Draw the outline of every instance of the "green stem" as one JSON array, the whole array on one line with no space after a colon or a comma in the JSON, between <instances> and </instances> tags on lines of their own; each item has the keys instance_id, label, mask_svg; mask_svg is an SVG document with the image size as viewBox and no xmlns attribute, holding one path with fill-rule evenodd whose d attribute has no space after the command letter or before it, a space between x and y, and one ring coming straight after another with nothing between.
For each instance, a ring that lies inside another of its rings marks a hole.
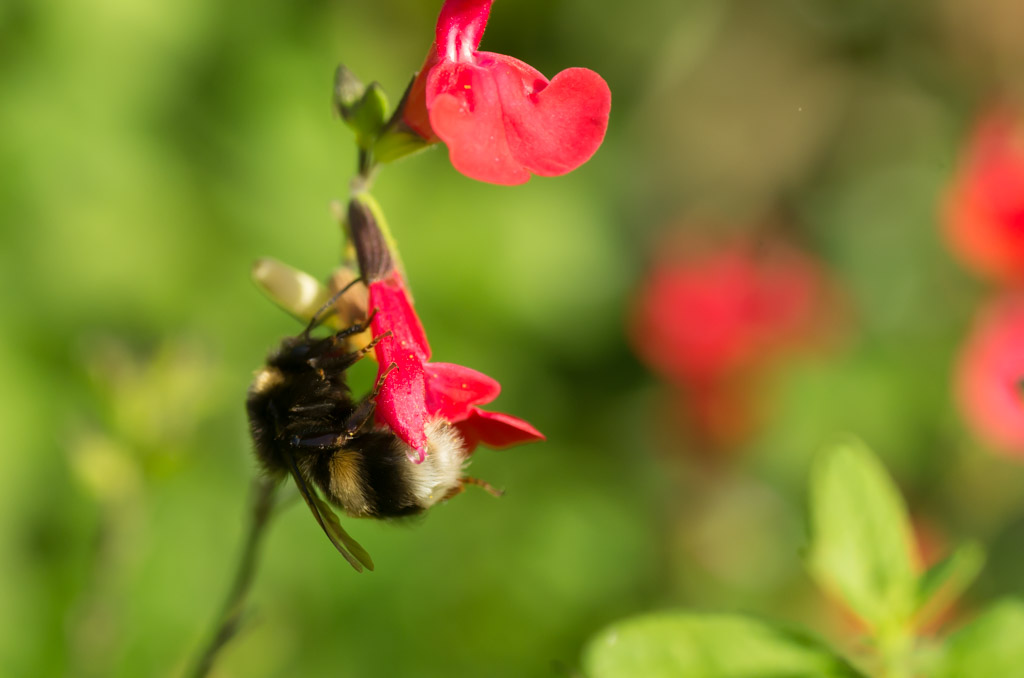
<instances>
[{"instance_id":1,"label":"green stem","mask_svg":"<svg viewBox=\"0 0 1024 678\"><path fill-rule=\"evenodd\" d=\"M368 180L373 168L372 153L366 149L360 148L358 156L358 172L359 176L367 180Z\"/></svg>"},{"instance_id":2,"label":"green stem","mask_svg":"<svg viewBox=\"0 0 1024 678\"><path fill-rule=\"evenodd\" d=\"M190 675L194 678L203 678L209 674L220 650L238 633L247 595L253 581L258 560L259 548L274 505L274 495L278 483L266 478L259 478L253 482L253 498L248 535L235 573L235 577L221 613L219 623Z\"/></svg>"}]
</instances>

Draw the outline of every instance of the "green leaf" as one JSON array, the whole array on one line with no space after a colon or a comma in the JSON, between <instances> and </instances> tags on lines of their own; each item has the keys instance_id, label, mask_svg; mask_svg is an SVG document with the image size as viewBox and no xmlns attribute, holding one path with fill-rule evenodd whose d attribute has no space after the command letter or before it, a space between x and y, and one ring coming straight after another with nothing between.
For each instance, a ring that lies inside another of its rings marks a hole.
<instances>
[{"instance_id":1,"label":"green leaf","mask_svg":"<svg viewBox=\"0 0 1024 678\"><path fill-rule=\"evenodd\" d=\"M922 623L956 599L970 586L982 569L985 558L983 550L978 544L969 543L962 546L926 572L919 582L917 601L918 623Z\"/></svg>"},{"instance_id":2,"label":"green leaf","mask_svg":"<svg viewBox=\"0 0 1024 678\"><path fill-rule=\"evenodd\" d=\"M1008 599L995 604L979 617L950 637L934 678L1024 678L1024 602L1016 599Z\"/></svg>"},{"instance_id":3,"label":"green leaf","mask_svg":"<svg viewBox=\"0 0 1024 678\"><path fill-rule=\"evenodd\" d=\"M918 598L918 583L912 556L913 539L905 505L894 483L878 460L864 444L855 439L850 439L823 452L816 461L812 472L810 492L811 543L808 558L809 570L820 586L836 597L880 635L888 635L909 626Z\"/></svg>"},{"instance_id":4,"label":"green leaf","mask_svg":"<svg viewBox=\"0 0 1024 678\"><path fill-rule=\"evenodd\" d=\"M730 615L702 615L682 613L655 613L618 622L600 632L590 642L583 653L584 671L589 678L851 678L862 676L846 662L814 639L754 619Z\"/></svg>"}]
</instances>

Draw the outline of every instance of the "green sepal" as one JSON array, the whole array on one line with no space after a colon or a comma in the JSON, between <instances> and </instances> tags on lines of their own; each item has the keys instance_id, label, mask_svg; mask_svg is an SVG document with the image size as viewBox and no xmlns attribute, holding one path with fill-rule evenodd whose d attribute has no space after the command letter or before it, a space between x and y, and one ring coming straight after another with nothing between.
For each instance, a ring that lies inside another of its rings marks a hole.
<instances>
[{"instance_id":1,"label":"green sepal","mask_svg":"<svg viewBox=\"0 0 1024 678\"><path fill-rule=\"evenodd\" d=\"M376 141L372 149L375 160L379 163L388 163L419 152L433 145L434 142L428 142L403 124L392 126L384 131Z\"/></svg>"},{"instance_id":2,"label":"green sepal","mask_svg":"<svg viewBox=\"0 0 1024 678\"><path fill-rule=\"evenodd\" d=\"M424 139L404 121L404 115L416 77L414 74L405 90L392 116L379 135L372 150L377 163L388 163L419 152L439 142L436 137L430 140Z\"/></svg>"}]
</instances>

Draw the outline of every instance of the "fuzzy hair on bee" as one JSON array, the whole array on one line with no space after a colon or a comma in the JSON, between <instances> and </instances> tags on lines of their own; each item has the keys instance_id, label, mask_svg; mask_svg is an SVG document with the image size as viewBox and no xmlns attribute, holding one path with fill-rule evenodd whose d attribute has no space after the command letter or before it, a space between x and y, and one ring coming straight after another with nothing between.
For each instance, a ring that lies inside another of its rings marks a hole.
<instances>
[{"instance_id":1,"label":"fuzzy hair on bee","mask_svg":"<svg viewBox=\"0 0 1024 678\"><path fill-rule=\"evenodd\" d=\"M462 476L468 455L457 431L443 419L429 422L425 432L428 440L426 459L420 464L411 463L412 449L388 428L373 424L374 400L386 375L379 380L372 393L356 401L346 383L346 371L368 353L379 338L359 350L350 350L344 339L367 330L368 321L318 339L309 333L322 320L319 313L301 335L285 338L256 375L249 390L246 405L256 457L265 474L280 479L290 474L312 513L333 544L358 571L361 563L373 569L367 555L340 527L332 511L316 496L317 489L329 503L353 517L390 518L414 515L461 491L466 483L478 482Z\"/></svg>"}]
</instances>

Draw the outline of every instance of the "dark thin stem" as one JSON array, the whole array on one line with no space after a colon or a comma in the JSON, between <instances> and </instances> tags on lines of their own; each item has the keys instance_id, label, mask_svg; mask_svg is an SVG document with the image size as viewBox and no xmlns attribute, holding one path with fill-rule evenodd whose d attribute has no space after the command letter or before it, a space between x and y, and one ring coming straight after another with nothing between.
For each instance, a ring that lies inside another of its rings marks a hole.
<instances>
[{"instance_id":1,"label":"dark thin stem","mask_svg":"<svg viewBox=\"0 0 1024 678\"><path fill-rule=\"evenodd\" d=\"M254 481L249 530L230 591L224 605L216 631L211 637L191 674L192 678L203 678L208 675L220 650L238 633L247 595L253 580L258 560L259 548L274 505L274 496L277 485L273 480L261 477Z\"/></svg>"}]
</instances>

